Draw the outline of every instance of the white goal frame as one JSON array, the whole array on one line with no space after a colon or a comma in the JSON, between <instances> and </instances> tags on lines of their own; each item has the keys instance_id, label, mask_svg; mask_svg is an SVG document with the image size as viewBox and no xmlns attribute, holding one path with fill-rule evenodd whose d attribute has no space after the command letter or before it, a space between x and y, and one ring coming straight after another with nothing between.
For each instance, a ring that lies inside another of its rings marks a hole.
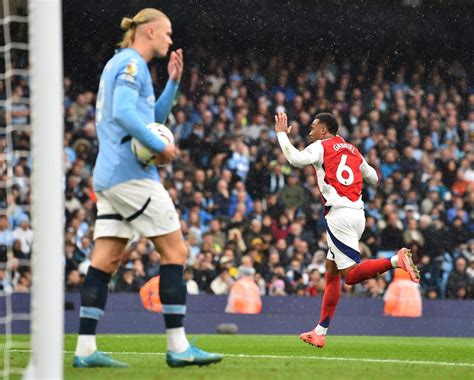
<instances>
[{"instance_id":1,"label":"white goal frame","mask_svg":"<svg viewBox=\"0 0 474 380\"><path fill-rule=\"evenodd\" d=\"M30 95L32 134L32 220L34 235L32 259L31 322L31 343L32 351L29 366L24 376L28 379L63 379L64 291L64 180L63 131L64 125L63 112L63 90L62 17L61 0L28 0L29 31Z\"/></svg>"}]
</instances>

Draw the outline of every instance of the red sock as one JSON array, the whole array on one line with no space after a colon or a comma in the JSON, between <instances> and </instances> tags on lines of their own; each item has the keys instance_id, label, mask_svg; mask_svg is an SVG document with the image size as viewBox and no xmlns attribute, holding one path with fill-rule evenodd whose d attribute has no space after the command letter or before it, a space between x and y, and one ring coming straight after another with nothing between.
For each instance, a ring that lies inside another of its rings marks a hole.
<instances>
[{"instance_id":1,"label":"red sock","mask_svg":"<svg viewBox=\"0 0 474 380\"><path fill-rule=\"evenodd\" d=\"M341 292L341 275L331 275L327 273L325 274L326 281L325 290L323 298L321 314L319 325L323 327L328 328L330 322L335 312Z\"/></svg>"},{"instance_id":2,"label":"red sock","mask_svg":"<svg viewBox=\"0 0 474 380\"><path fill-rule=\"evenodd\" d=\"M392 264L390 259L382 258L384 259L377 259L367 260L359 264L352 269L346 274L345 279L345 283L349 285L353 285L361 282L367 279L374 277L379 274L383 273L393 268Z\"/></svg>"}]
</instances>

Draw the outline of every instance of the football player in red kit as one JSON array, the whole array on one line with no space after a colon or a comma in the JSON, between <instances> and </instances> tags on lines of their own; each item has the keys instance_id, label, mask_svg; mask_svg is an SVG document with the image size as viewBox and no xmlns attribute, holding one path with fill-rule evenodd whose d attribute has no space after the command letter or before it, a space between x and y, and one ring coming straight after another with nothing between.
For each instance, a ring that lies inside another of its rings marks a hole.
<instances>
[{"instance_id":1,"label":"football player in red kit","mask_svg":"<svg viewBox=\"0 0 474 380\"><path fill-rule=\"evenodd\" d=\"M337 135L338 123L333 114L325 113L317 114L311 126L310 137L313 142L302 151L295 148L291 143L287 135L291 127L288 127L287 114L280 112L275 117L275 128L280 146L289 163L296 167L313 166L316 174L318 186L325 209L325 216L327 227L328 250L326 264L326 284L319 323L315 329L299 335L303 341L317 347L324 347L327 330L336 309L341 292L341 276L343 276L346 284L353 285L397 267L407 271L412 281L419 283L420 279L419 272L412 260L410 251L403 247L391 259L383 258L360 262L359 240L364 230L365 223L364 204L361 197L363 180L370 185L375 185L378 180L377 172L365 160L356 147Z\"/></svg>"}]
</instances>

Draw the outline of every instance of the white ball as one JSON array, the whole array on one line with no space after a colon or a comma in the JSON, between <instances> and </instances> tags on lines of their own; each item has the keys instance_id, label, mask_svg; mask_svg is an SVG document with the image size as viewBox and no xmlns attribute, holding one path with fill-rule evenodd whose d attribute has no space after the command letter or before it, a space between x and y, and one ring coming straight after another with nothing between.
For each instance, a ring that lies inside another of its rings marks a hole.
<instances>
[{"instance_id":1,"label":"white ball","mask_svg":"<svg viewBox=\"0 0 474 380\"><path fill-rule=\"evenodd\" d=\"M151 165L164 166L168 163L161 162L160 158L156 156L155 152L149 149L141 143L135 138L132 138L131 143L131 149L136 158L143 164L146 166ZM162 139L166 144L174 143L174 138L173 134L169 128L162 124L158 123L151 123L147 125L148 129L158 137Z\"/></svg>"}]
</instances>

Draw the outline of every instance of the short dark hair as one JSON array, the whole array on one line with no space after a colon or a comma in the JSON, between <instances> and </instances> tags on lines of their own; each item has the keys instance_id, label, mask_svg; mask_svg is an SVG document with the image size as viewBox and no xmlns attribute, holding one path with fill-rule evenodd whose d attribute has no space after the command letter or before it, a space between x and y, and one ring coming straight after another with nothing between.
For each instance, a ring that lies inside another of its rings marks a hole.
<instances>
[{"instance_id":1,"label":"short dark hair","mask_svg":"<svg viewBox=\"0 0 474 380\"><path fill-rule=\"evenodd\" d=\"M334 115L330 113L320 113L315 116L315 119L319 119L319 122L324 123L330 133L334 135L337 133L339 126L337 121Z\"/></svg>"}]
</instances>

